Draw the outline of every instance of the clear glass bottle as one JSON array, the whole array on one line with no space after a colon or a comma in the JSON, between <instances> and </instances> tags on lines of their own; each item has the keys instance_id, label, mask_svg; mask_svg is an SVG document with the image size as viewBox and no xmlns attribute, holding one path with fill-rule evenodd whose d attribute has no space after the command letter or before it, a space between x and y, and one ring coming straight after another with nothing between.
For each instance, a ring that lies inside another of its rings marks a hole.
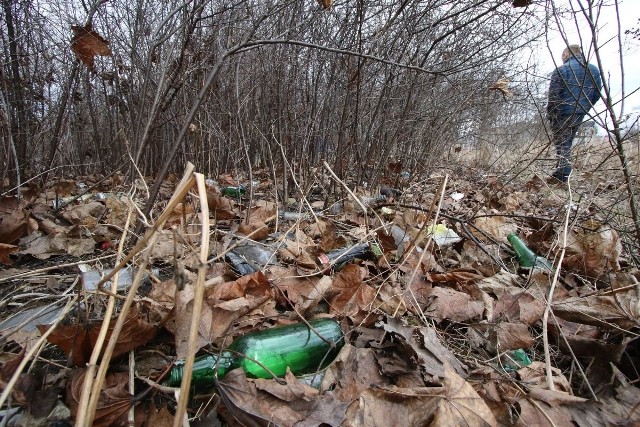
<instances>
[{"instance_id":1,"label":"clear glass bottle","mask_svg":"<svg viewBox=\"0 0 640 427\"><path fill-rule=\"evenodd\" d=\"M198 388L213 387L215 377L221 378L233 369L242 368L248 377L259 378L272 378L272 374L278 377L285 377L287 366L295 376L315 372L328 366L334 359L344 344L344 336L339 324L334 319L324 318L308 322L314 330L308 327L306 323L298 323L252 332L238 338L225 350L218 354L209 354L195 358L192 376L192 386ZM179 361L172 368L167 381L167 385L175 387L180 385L185 362Z\"/></svg>"},{"instance_id":2,"label":"clear glass bottle","mask_svg":"<svg viewBox=\"0 0 640 427\"><path fill-rule=\"evenodd\" d=\"M507 236L507 239L516 253L518 262L521 266L526 268L537 267L546 269L549 271L553 270L551 263L545 258L538 255L529 248L523 240L518 237L515 233L512 233Z\"/></svg>"}]
</instances>

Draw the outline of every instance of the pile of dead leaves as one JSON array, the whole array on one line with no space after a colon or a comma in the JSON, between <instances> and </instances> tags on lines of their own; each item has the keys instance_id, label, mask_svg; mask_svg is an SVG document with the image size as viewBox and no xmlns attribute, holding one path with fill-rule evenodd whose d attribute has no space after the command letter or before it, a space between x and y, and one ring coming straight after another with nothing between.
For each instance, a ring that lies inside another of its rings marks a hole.
<instances>
[{"instance_id":1,"label":"pile of dead leaves","mask_svg":"<svg viewBox=\"0 0 640 427\"><path fill-rule=\"evenodd\" d=\"M139 216L136 191L92 178L56 182L51 188L0 201L0 261L8 268L0 274L5 315L0 326L2 335L1 404L10 425L47 425L54 422L78 423L86 389L99 382L94 411L89 418L96 425L169 425L180 407L174 390L161 385L173 361L188 356L193 335L198 352L216 352L246 332L321 316L339 320L347 341L334 362L321 374L322 382L314 388L290 374L281 381L247 378L242 370L231 371L216 388L191 392L187 406L189 419L231 425L325 425L340 426L399 425L614 425L640 421L636 337L640 306L638 272L628 265L618 234L598 218L575 214L564 245L562 215L568 204L565 190L537 191L541 184L535 177L521 192L495 178L448 181L443 177L428 177L382 199L364 189L328 207L312 188L302 204L282 206L270 198L272 184L266 179L254 183L253 199L222 197L220 187L239 184L228 175L208 184L204 201L194 185L180 200L159 203L163 224ZM88 290L77 265L82 264L103 272L119 263L114 260L119 242L130 239L130 228L141 220L149 226L142 243L117 255L139 265L152 282L146 287L134 283L134 292L107 284L97 291ZM505 237L514 232L557 267L552 271L519 269ZM378 244L383 255L325 266L321 254L360 243ZM202 206L207 203L210 223L208 263L200 260ZM254 272L239 276L224 254L239 253ZM196 334L191 328L198 285L204 288ZM95 374L95 364L107 358L103 378ZM23 267L39 259L46 268ZM168 181L166 199L178 183ZM152 274L151 264L160 268L161 275ZM327 184L328 174L316 181ZM107 316L111 302L116 310Z\"/></svg>"}]
</instances>

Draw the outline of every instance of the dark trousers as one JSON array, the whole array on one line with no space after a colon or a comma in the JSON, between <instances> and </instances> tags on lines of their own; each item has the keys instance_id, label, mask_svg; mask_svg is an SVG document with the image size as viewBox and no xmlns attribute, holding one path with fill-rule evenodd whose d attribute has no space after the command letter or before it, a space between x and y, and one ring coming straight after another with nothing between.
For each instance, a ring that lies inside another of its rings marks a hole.
<instances>
[{"instance_id":1,"label":"dark trousers","mask_svg":"<svg viewBox=\"0 0 640 427\"><path fill-rule=\"evenodd\" d=\"M571 163L571 152L573 140L585 115L559 115L550 118L550 123L553 140L556 148L557 156L557 166L553 176L562 182L566 182L572 170Z\"/></svg>"}]
</instances>

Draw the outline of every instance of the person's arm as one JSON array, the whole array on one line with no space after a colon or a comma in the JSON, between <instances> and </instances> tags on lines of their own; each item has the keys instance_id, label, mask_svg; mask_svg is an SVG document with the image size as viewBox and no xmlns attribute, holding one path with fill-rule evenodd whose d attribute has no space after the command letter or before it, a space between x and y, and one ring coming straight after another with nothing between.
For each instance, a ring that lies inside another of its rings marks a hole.
<instances>
[{"instance_id":1,"label":"person's arm","mask_svg":"<svg viewBox=\"0 0 640 427\"><path fill-rule=\"evenodd\" d=\"M558 68L552 74L550 80L548 95L547 110L547 116L551 117L556 114L561 101L562 79Z\"/></svg>"},{"instance_id":2,"label":"person's arm","mask_svg":"<svg viewBox=\"0 0 640 427\"><path fill-rule=\"evenodd\" d=\"M588 78L591 78L594 86L590 98L591 105L593 105L599 100L601 96L602 82L600 71L598 69L595 65L590 64L588 68L588 72L592 75Z\"/></svg>"}]
</instances>

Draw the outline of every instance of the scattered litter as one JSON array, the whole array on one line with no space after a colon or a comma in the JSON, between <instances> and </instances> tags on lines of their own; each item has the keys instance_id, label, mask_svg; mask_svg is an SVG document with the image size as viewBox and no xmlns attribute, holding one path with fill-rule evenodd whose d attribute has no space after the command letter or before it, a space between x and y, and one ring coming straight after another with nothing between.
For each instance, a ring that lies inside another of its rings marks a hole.
<instances>
[{"instance_id":1,"label":"scattered litter","mask_svg":"<svg viewBox=\"0 0 640 427\"><path fill-rule=\"evenodd\" d=\"M111 273L112 269L98 270L93 269L84 271L81 274L81 279L84 289L89 292L97 291L97 284L102 278ZM118 282L118 291L122 291L127 289L132 285L135 272L130 265L121 269L119 273ZM103 289L110 289L111 285L111 279L103 285ZM153 268L152 272L156 275L158 274L158 270ZM148 275L146 271L143 280L148 279ZM85 264L81 269L86 268Z\"/></svg>"},{"instance_id":2,"label":"scattered litter","mask_svg":"<svg viewBox=\"0 0 640 427\"><path fill-rule=\"evenodd\" d=\"M463 239L454 231L448 228L443 224L438 224L434 226L430 225L428 228L427 232L432 235L433 240L438 244L438 246L442 247L456 243Z\"/></svg>"},{"instance_id":3,"label":"scattered litter","mask_svg":"<svg viewBox=\"0 0 640 427\"><path fill-rule=\"evenodd\" d=\"M0 323L0 330L4 336L6 331L16 328L21 331L28 332L36 331L36 325L46 325L54 323L63 309L63 305L47 305L36 307L19 312Z\"/></svg>"}]
</instances>

